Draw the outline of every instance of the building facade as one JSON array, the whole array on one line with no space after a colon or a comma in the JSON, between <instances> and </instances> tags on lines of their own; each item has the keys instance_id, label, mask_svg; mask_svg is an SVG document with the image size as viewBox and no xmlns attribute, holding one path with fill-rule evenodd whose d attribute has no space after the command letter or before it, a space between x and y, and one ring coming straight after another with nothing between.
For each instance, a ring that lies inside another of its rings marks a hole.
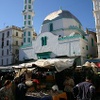
<instances>
[{"instance_id":1,"label":"building facade","mask_svg":"<svg viewBox=\"0 0 100 100\"><path fill-rule=\"evenodd\" d=\"M95 50L96 44L95 37L91 34L86 34L83 29L82 26L82 25L78 19L72 14L69 11L63 10L60 9L60 10L54 12L48 15L44 20L41 26L41 32L37 37L34 41L33 39L32 46L27 47L31 49L24 49L24 51L21 47L19 54L20 56L19 60L22 61L25 59L31 59L29 58L37 59L41 59L54 58L60 56L64 56L73 57L80 56L80 64L84 62L91 53L93 58L94 57L95 57L97 51ZM94 53L93 55L92 53L92 49ZM26 48L25 45L24 48Z\"/></svg>"},{"instance_id":2,"label":"building facade","mask_svg":"<svg viewBox=\"0 0 100 100\"><path fill-rule=\"evenodd\" d=\"M98 56L98 52L97 41L96 32L93 31L89 29L86 29L86 36L85 36L88 40L89 50L88 48L89 52L89 56L88 59L91 58L97 58ZM95 52L94 53L94 51L95 51Z\"/></svg>"},{"instance_id":3,"label":"building facade","mask_svg":"<svg viewBox=\"0 0 100 100\"><path fill-rule=\"evenodd\" d=\"M22 38L23 30L22 32L21 28L14 26L7 26L7 27L1 30L0 31L0 64L1 66L13 64L19 60L19 48L22 44Z\"/></svg>"},{"instance_id":4,"label":"building facade","mask_svg":"<svg viewBox=\"0 0 100 100\"><path fill-rule=\"evenodd\" d=\"M92 0L93 2L93 12L95 20L95 25L97 37L97 41L98 49L98 58L100 58L100 0Z\"/></svg>"}]
</instances>

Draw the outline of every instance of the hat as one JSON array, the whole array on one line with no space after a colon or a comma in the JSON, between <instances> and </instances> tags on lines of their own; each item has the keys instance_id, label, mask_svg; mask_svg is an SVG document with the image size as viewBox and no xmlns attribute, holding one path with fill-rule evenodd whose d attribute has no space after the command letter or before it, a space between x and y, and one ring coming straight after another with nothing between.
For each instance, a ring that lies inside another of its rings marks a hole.
<instances>
[{"instance_id":1,"label":"hat","mask_svg":"<svg viewBox=\"0 0 100 100\"><path fill-rule=\"evenodd\" d=\"M90 67L91 67L91 63L87 61L83 66Z\"/></svg>"},{"instance_id":2,"label":"hat","mask_svg":"<svg viewBox=\"0 0 100 100\"><path fill-rule=\"evenodd\" d=\"M53 85L52 88L53 91L59 91L58 86L57 85Z\"/></svg>"},{"instance_id":3,"label":"hat","mask_svg":"<svg viewBox=\"0 0 100 100\"><path fill-rule=\"evenodd\" d=\"M97 67L97 65L95 63L91 62L91 67Z\"/></svg>"},{"instance_id":4,"label":"hat","mask_svg":"<svg viewBox=\"0 0 100 100\"><path fill-rule=\"evenodd\" d=\"M32 87L33 83L30 79L30 81L26 81L25 84L30 87L31 85Z\"/></svg>"}]
</instances>

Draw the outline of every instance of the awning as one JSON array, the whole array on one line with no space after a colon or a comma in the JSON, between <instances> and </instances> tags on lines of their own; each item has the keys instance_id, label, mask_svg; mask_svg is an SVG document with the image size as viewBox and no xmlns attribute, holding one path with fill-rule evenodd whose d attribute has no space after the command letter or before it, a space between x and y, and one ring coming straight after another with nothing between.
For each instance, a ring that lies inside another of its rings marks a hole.
<instances>
[{"instance_id":1,"label":"awning","mask_svg":"<svg viewBox=\"0 0 100 100\"><path fill-rule=\"evenodd\" d=\"M90 62L94 62L95 63L100 62L100 59L99 58L95 58L93 59L87 59L86 61Z\"/></svg>"},{"instance_id":2,"label":"awning","mask_svg":"<svg viewBox=\"0 0 100 100\"><path fill-rule=\"evenodd\" d=\"M12 67L17 69L18 68L27 68L33 66L31 65L35 63L34 62L30 62L28 63L24 63L17 65L13 65Z\"/></svg>"},{"instance_id":3,"label":"awning","mask_svg":"<svg viewBox=\"0 0 100 100\"><path fill-rule=\"evenodd\" d=\"M72 66L74 62L75 59L40 59L38 60L33 63L39 67L48 68L49 68L53 66L55 66L56 70L59 72L63 70Z\"/></svg>"},{"instance_id":4,"label":"awning","mask_svg":"<svg viewBox=\"0 0 100 100\"><path fill-rule=\"evenodd\" d=\"M32 67L32 65L35 65L42 68L51 68L55 67L55 69L59 72L60 72L65 69L70 67L73 66L73 65L75 58L55 58L53 59L38 59L37 61L29 63L24 63L17 66L13 66L13 68L25 68Z\"/></svg>"}]
</instances>

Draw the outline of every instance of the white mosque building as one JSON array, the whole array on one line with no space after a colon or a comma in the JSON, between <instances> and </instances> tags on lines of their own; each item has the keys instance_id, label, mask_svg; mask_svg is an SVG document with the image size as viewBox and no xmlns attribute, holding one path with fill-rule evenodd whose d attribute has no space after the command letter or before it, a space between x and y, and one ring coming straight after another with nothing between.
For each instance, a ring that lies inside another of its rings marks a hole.
<instances>
[{"instance_id":1,"label":"white mosque building","mask_svg":"<svg viewBox=\"0 0 100 100\"><path fill-rule=\"evenodd\" d=\"M84 32L81 22L72 14L69 11L60 9L60 10L52 12L51 14L47 15L47 16L44 20L41 26L41 31L39 35L33 40L32 40L30 44L28 44L28 43L22 46L21 47L19 53L19 61L23 61L29 59L45 59L59 57L63 56L70 57L80 57L79 61L81 65L83 62L84 64L85 58L86 60L88 56L92 56L93 57L97 56L97 48L96 37L91 32L89 33ZM28 40L28 32L26 32L29 29L27 28L26 27L25 32L27 33L26 37ZM27 10L27 16L29 11L30 12L31 11ZM28 19L26 19L26 22L28 22ZM31 21L30 23L32 23ZM24 15L25 17L25 14Z\"/></svg>"}]
</instances>

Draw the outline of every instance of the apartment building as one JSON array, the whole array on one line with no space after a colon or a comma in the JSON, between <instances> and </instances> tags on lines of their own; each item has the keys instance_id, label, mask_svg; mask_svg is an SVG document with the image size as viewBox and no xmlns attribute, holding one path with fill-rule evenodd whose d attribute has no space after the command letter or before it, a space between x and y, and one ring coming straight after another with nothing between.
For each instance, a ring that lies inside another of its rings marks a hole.
<instances>
[{"instance_id":1,"label":"apartment building","mask_svg":"<svg viewBox=\"0 0 100 100\"><path fill-rule=\"evenodd\" d=\"M95 20L95 24L96 32L97 36L96 34L97 37L97 41L98 49L98 58L100 58L100 0L92 0L93 2L93 12Z\"/></svg>"},{"instance_id":2,"label":"apartment building","mask_svg":"<svg viewBox=\"0 0 100 100\"><path fill-rule=\"evenodd\" d=\"M19 59L19 48L22 44L23 39L22 41L23 33L22 29L16 26L7 26L7 27L1 30L0 31L0 66L10 65L16 63Z\"/></svg>"}]
</instances>

